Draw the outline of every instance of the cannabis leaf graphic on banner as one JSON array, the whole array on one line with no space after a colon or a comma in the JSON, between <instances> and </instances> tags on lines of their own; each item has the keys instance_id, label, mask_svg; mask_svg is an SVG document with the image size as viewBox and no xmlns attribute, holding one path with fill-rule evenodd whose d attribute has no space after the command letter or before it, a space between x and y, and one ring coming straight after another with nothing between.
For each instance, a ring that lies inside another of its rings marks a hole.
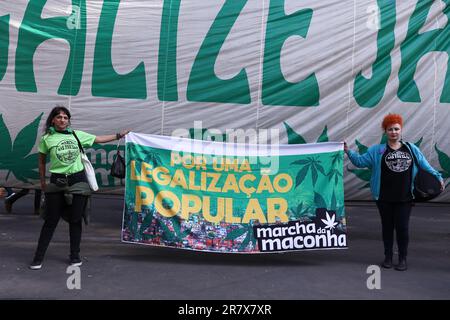
<instances>
[{"instance_id":1,"label":"cannabis leaf graphic on banner","mask_svg":"<svg viewBox=\"0 0 450 320\"><path fill-rule=\"evenodd\" d=\"M443 178L446 179L450 178L450 158L447 154L442 151L438 149L437 144L435 144L435 149L438 154L438 157L439 163L443 171L440 171L440 174L441 172ZM450 181L446 186L446 187L450 185Z\"/></svg>"},{"instance_id":2,"label":"cannabis leaf graphic on banner","mask_svg":"<svg viewBox=\"0 0 450 320\"><path fill-rule=\"evenodd\" d=\"M180 216L176 215L169 218L165 218L159 219L159 225L162 230L164 235L164 239L170 242L174 242L180 241L191 233L191 228L186 229L183 231L181 231L181 227L182 219ZM170 203L166 203L163 200L163 206L167 209L171 207ZM169 227L171 225L173 229L172 232Z\"/></svg>"},{"instance_id":3,"label":"cannabis leaf graphic on banner","mask_svg":"<svg viewBox=\"0 0 450 320\"><path fill-rule=\"evenodd\" d=\"M144 233L145 229L146 231L150 226L152 222L154 215L155 212L154 207L152 209L148 209L144 211L145 213L145 217L143 220L139 230L139 238L145 240L149 240L154 238L156 236L150 234Z\"/></svg>"},{"instance_id":4,"label":"cannabis leaf graphic on banner","mask_svg":"<svg viewBox=\"0 0 450 320\"><path fill-rule=\"evenodd\" d=\"M176 236L177 234L178 239L182 239L189 235L191 232L191 228L188 228L183 231L181 231L181 226L182 220L180 216L177 215L170 218L168 219L171 220Z\"/></svg>"},{"instance_id":5,"label":"cannabis leaf graphic on banner","mask_svg":"<svg viewBox=\"0 0 450 320\"><path fill-rule=\"evenodd\" d=\"M321 194L316 192L314 192L314 201L316 208L327 208L327 205L325 200Z\"/></svg>"},{"instance_id":6,"label":"cannabis leaf graphic on banner","mask_svg":"<svg viewBox=\"0 0 450 320\"><path fill-rule=\"evenodd\" d=\"M341 172L340 168L342 167L343 159L343 154L341 153L337 153L332 156L332 161L330 170L328 174L327 175L330 182L334 177L335 185L339 184L338 183L340 178L343 178L343 174Z\"/></svg>"},{"instance_id":7,"label":"cannabis leaf graphic on banner","mask_svg":"<svg viewBox=\"0 0 450 320\"><path fill-rule=\"evenodd\" d=\"M135 155L143 151L136 147L136 145L131 144L127 144L126 149L127 147L127 154L131 156L126 156L126 165L127 167L131 166L131 161L135 161L135 167L137 171L137 174L140 174L141 167L142 163L139 159L135 160L133 160L133 155ZM153 165L153 168L155 168L162 165L162 161L160 157L157 153L151 152L147 152L144 159L143 158L143 162Z\"/></svg>"},{"instance_id":8,"label":"cannabis leaf graphic on banner","mask_svg":"<svg viewBox=\"0 0 450 320\"><path fill-rule=\"evenodd\" d=\"M335 211L337 216L343 216L344 212L344 208L343 203L338 204L337 201L335 193L335 191L333 190L330 207L331 210ZM343 199L342 200L343 202Z\"/></svg>"},{"instance_id":9,"label":"cannabis leaf graphic on banner","mask_svg":"<svg viewBox=\"0 0 450 320\"><path fill-rule=\"evenodd\" d=\"M325 219L321 219L321 220L325 225L325 229L329 229L331 230L335 228L335 226L339 223L335 222L335 214L333 214L331 218L327 210L326 212L326 221Z\"/></svg>"},{"instance_id":10,"label":"cannabis leaf graphic on banner","mask_svg":"<svg viewBox=\"0 0 450 320\"><path fill-rule=\"evenodd\" d=\"M292 162L291 164L299 165L303 165L303 166L299 171L297 174L296 179L296 186L294 187L298 187L304 180L309 171L311 171L311 177L314 188L318 178L318 172L319 172L325 176L326 176L326 174L322 165L321 166L321 161L314 157L308 157L307 159L299 160Z\"/></svg>"},{"instance_id":11,"label":"cannabis leaf graphic on banner","mask_svg":"<svg viewBox=\"0 0 450 320\"><path fill-rule=\"evenodd\" d=\"M139 228L138 227L139 214L132 211L130 213L131 218L129 226L130 233L133 235L134 240L138 241L143 240L149 240L154 238L156 236L146 233L144 233L148 228L151 224L154 216L155 210L153 205L149 208L143 209L142 216L144 216L143 220Z\"/></svg>"},{"instance_id":12,"label":"cannabis leaf graphic on banner","mask_svg":"<svg viewBox=\"0 0 450 320\"><path fill-rule=\"evenodd\" d=\"M147 154L144 160L144 162L148 163L152 163L154 168L155 168L162 165L162 162L160 157L157 153L151 152Z\"/></svg>"},{"instance_id":13,"label":"cannabis leaf graphic on banner","mask_svg":"<svg viewBox=\"0 0 450 320\"><path fill-rule=\"evenodd\" d=\"M239 251L243 251L249 244L251 241L254 249L256 246L256 241L257 241L254 236L253 231L252 223L248 223L247 225L234 229L228 233L224 240L234 240L240 237L245 234L245 237L241 244L239 248Z\"/></svg>"},{"instance_id":14,"label":"cannabis leaf graphic on banner","mask_svg":"<svg viewBox=\"0 0 450 320\"><path fill-rule=\"evenodd\" d=\"M288 138L288 144L305 144L307 143L305 139L299 134L294 131L286 122L282 122L285 126L287 132ZM326 125L316 142L327 142L329 141L327 133L327 127Z\"/></svg>"},{"instance_id":15,"label":"cannabis leaf graphic on banner","mask_svg":"<svg viewBox=\"0 0 450 320\"><path fill-rule=\"evenodd\" d=\"M30 178L31 179L39 180L38 165L38 153L30 154L35 144L38 131L38 127L43 113L41 113L35 120L23 128L18 134L13 143L8 129L3 120L3 116L0 114L0 144L1 148L0 161L0 170L8 170L8 172L5 180L8 180L9 176L11 173L19 180L28 184Z\"/></svg>"},{"instance_id":16,"label":"cannabis leaf graphic on banner","mask_svg":"<svg viewBox=\"0 0 450 320\"><path fill-rule=\"evenodd\" d=\"M310 208L306 206L304 206L303 202L299 202L298 206L290 208L289 211L291 213L289 217L290 217L290 220L300 220L304 218L310 210Z\"/></svg>"},{"instance_id":17,"label":"cannabis leaf graphic on banner","mask_svg":"<svg viewBox=\"0 0 450 320\"><path fill-rule=\"evenodd\" d=\"M366 182L367 182L364 186L359 189L369 188L370 187L371 169L350 169L347 165L347 170L352 173L356 175L358 178ZM364 145L357 140L355 140L355 142L358 148L358 153L361 155L367 152L368 148L368 147ZM387 137L384 133L381 139L380 144L385 144L387 141ZM413 144L415 144L419 149L423 139L423 137Z\"/></svg>"}]
</instances>

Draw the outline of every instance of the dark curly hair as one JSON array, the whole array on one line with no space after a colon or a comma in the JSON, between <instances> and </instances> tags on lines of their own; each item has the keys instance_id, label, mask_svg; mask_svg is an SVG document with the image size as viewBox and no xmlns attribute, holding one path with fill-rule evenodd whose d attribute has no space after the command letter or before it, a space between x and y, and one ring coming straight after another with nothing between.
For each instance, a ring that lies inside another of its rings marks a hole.
<instances>
[{"instance_id":1,"label":"dark curly hair","mask_svg":"<svg viewBox=\"0 0 450 320\"><path fill-rule=\"evenodd\" d=\"M57 116L58 114L62 112L66 114L68 116L69 120L69 125L71 116L70 112L66 107L59 105L58 105L52 109L46 121L45 126L43 131L46 133L49 133L50 131L50 127L52 126L52 122L53 118Z\"/></svg>"}]
</instances>

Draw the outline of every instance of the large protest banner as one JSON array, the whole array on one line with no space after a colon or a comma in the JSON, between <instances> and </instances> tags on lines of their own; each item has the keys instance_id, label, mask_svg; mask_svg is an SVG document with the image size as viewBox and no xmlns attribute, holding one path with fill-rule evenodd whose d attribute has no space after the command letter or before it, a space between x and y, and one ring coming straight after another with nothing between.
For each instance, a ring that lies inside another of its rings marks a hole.
<instances>
[{"instance_id":1,"label":"large protest banner","mask_svg":"<svg viewBox=\"0 0 450 320\"><path fill-rule=\"evenodd\" d=\"M298 145L272 145L235 144L131 133L126 137L126 155L127 161L125 205L123 220L122 241L127 242L214 252L242 252L251 253L296 250L347 248L343 180L343 144L334 142Z\"/></svg>"},{"instance_id":2,"label":"large protest banner","mask_svg":"<svg viewBox=\"0 0 450 320\"><path fill-rule=\"evenodd\" d=\"M114 133L119 128L130 128L137 132L170 136L179 127L200 134L200 139L209 139L210 129L220 130L228 140L227 130L242 130L243 136L258 136L261 130L278 130L278 142L291 144L346 140L351 148L363 153L371 145L383 141L380 121L389 112L401 113L405 120L403 138L419 146L432 165L442 172L448 186L450 175L450 73L448 66L450 50L450 4L448 0L100 0L15 0L0 2L0 185L39 188L37 149L41 129L50 110L57 104L67 105L73 116L72 127L96 134ZM115 144L97 145L87 151L95 168L101 192L123 192L122 181L107 174L115 152ZM344 180L347 200L371 200L369 188L370 169L357 169L344 157ZM435 200L450 202L450 188Z\"/></svg>"}]
</instances>

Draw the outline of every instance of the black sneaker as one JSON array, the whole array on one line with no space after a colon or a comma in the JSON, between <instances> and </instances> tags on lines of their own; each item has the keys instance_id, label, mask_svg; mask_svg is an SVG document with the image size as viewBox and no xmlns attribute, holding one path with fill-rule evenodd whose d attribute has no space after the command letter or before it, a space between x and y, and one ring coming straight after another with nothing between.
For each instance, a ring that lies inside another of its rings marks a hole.
<instances>
[{"instance_id":1,"label":"black sneaker","mask_svg":"<svg viewBox=\"0 0 450 320\"><path fill-rule=\"evenodd\" d=\"M406 271L407 269L407 263L406 258L400 258L399 261L400 262L396 265L395 270L400 271Z\"/></svg>"},{"instance_id":2,"label":"black sneaker","mask_svg":"<svg viewBox=\"0 0 450 320\"><path fill-rule=\"evenodd\" d=\"M82 262L79 256L75 256L77 257L71 257L70 260L70 265L73 266L81 266L82 264Z\"/></svg>"},{"instance_id":3,"label":"black sneaker","mask_svg":"<svg viewBox=\"0 0 450 320\"><path fill-rule=\"evenodd\" d=\"M382 267L385 268L392 268L393 264L392 263L392 257L390 256L385 256L385 258L384 260L381 264Z\"/></svg>"},{"instance_id":4,"label":"black sneaker","mask_svg":"<svg viewBox=\"0 0 450 320\"><path fill-rule=\"evenodd\" d=\"M38 260L33 260L33 261L29 266L30 269L33 270L38 270L42 268L42 261Z\"/></svg>"}]
</instances>

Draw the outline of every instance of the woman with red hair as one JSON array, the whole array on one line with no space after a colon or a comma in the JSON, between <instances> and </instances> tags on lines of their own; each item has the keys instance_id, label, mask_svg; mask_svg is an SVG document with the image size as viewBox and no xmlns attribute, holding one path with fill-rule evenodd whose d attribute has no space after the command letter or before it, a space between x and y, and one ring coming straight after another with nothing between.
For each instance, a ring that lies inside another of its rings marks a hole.
<instances>
[{"instance_id":1,"label":"woman with red hair","mask_svg":"<svg viewBox=\"0 0 450 320\"><path fill-rule=\"evenodd\" d=\"M344 150L353 164L360 168L367 167L371 169L371 175L370 186L372 195L376 202L381 218L385 260L380 264L385 268L392 268L394 236L395 231L397 242L399 258L395 269L401 271L407 270L407 263L406 259L409 239L409 219L413 200L414 180L418 171L418 166L436 176L441 182L441 189L444 190L444 183L440 173L431 167L418 147L413 144L403 143L402 138L403 118L397 114L389 114L382 120L382 128L387 137L387 144L372 145L365 154L361 155L354 151L350 150L344 141ZM414 155L417 160L417 165L414 160Z\"/></svg>"}]
</instances>

